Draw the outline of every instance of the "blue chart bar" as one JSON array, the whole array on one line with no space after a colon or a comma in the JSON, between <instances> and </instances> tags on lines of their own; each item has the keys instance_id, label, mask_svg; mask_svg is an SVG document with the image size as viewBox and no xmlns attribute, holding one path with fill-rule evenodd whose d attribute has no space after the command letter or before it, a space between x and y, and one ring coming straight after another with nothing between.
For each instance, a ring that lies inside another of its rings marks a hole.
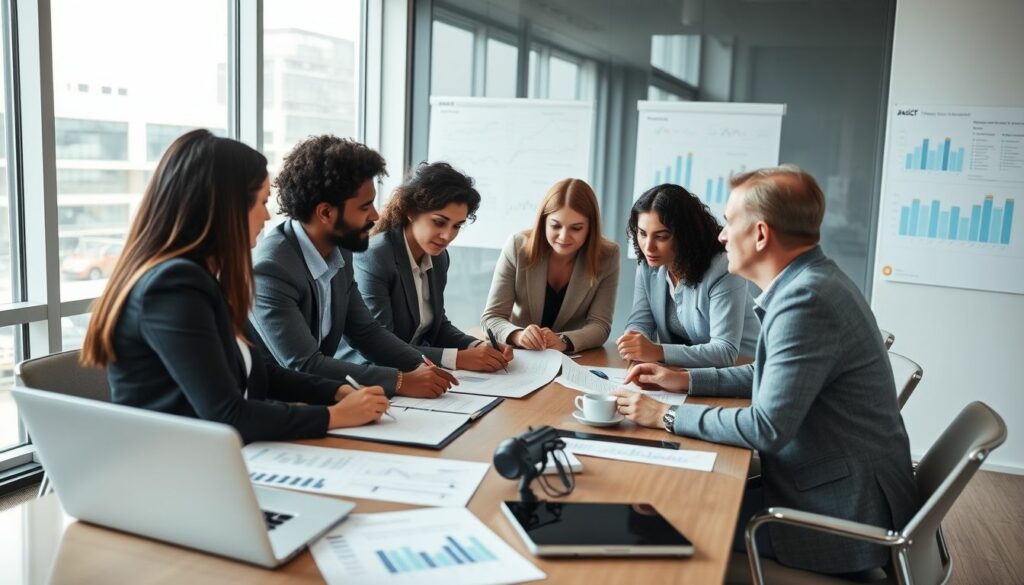
<instances>
[{"instance_id":1,"label":"blue chart bar","mask_svg":"<svg viewBox=\"0 0 1024 585\"><path fill-rule=\"evenodd\" d=\"M962 172L965 155L965 149L961 147L953 149L951 139L946 137L932 148L930 139L924 138L919 146L915 146L911 152L905 153L905 170L926 170L956 172Z\"/></svg>"},{"instance_id":2,"label":"blue chart bar","mask_svg":"<svg viewBox=\"0 0 1024 585\"><path fill-rule=\"evenodd\" d=\"M690 191L691 185L693 165L693 153L687 153L685 156L681 155L677 155L672 163L664 168L664 170L659 169L655 170L653 184L658 185L666 183L671 183L683 186Z\"/></svg>"},{"instance_id":3,"label":"blue chart bar","mask_svg":"<svg viewBox=\"0 0 1024 585\"><path fill-rule=\"evenodd\" d=\"M316 489L323 489L325 486L325 478L284 475L250 472L251 481L263 483L272 483L282 485L305 487Z\"/></svg>"},{"instance_id":4,"label":"blue chart bar","mask_svg":"<svg viewBox=\"0 0 1024 585\"><path fill-rule=\"evenodd\" d=\"M935 200L923 204L919 199L912 199L910 206L901 206L900 211L898 233L902 236L955 241L965 241L1009 245L1011 236L1014 207L1014 199L1005 199L1003 207L995 207L993 195L986 195L981 205L972 205L970 214L962 213L960 205L944 209L941 201Z\"/></svg>"},{"instance_id":5,"label":"blue chart bar","mask_svg":"<svg viewBox=\"0 0 1024 585\"><path fill-rule=\"evenodd\" d=\"M722 204L725 200L724 183L724 178L719 176L717 187L717 197L716 201Z\"/></svg>"},{"instance_id":6,"label":"blue chart bar","mask_svg":"<svg viewBox=\"0 0 1024 585\"><path fill-rule=\"evenodd\" d=\"M395 574L413 572L457 565L472 564L497 560L497 556L493 553L478 539L470 536L468 543L462 542L451 536L446 536L438 551L432 553L421 550L416 550L408 546L387 550L375 550L376 557L389 573Z\"/></svg>"},{"instance_id":7,"label":"blue chart bar","mask_svg":"<svg viewBox=\"0 0 1024 585\"><path fill-rule=\"evenodd\" d=\"M693 157L692 153L688 153L686 160L685 178L683 184L686 189L689 190L691 189L691 184L693 161Z\"/></svg>"}]
</instances>

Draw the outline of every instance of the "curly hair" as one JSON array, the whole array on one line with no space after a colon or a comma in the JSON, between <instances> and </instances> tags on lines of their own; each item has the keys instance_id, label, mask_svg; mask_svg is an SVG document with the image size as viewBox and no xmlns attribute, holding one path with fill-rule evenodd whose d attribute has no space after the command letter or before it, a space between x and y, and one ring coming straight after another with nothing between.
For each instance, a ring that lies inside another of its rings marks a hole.
<instances>
[{"instance_id":1,"label":"curly hair","mask_svg":"<svg viewBox=\"0 0 1024 585\"><path fill-rule=\"evenodd\" d=\"M679 185L661 184L648 190L639 197L631 209L627 230L639 263L647 263L638 241L638 218L640 214L653 211L672 234L675 251L673 272L679 275L686 286L695 287L702 281L715 256L725 251L724 245L717 240L722 228L709 209L700 199Z\"/></svg>"},{"instance_id":2,"label":"curly hair","mask_svg":"<svg viewBox=\"0 0 1024 585\"><path fill-rule=\"evenodd\" d=\"M295 146L285 158L283 166L275 181L278 191L277 198L281 211L290 217L302 221L309 220L318 204L324 202L340 207L368 180L387 175L385 161L380 154L360 143L332 135L322 135L309 138Z\"/></svg>"},{"instance_id":3,"label":"curly hair","mask_svg":"<svg viewBox=\"0 0 1024 585\"><path fill-rule=\"evenodd\" d=\"M413 174L395 190L380 212L380 218L373 230L373 234L408 225L410 216L441 209L452 203L466 204L468 210L467 221L473 222L481 201L480 193L474 188L474 180L445 162L436 162L428 164L424 162L420 164Z\"/></svg>"}]
</instances>

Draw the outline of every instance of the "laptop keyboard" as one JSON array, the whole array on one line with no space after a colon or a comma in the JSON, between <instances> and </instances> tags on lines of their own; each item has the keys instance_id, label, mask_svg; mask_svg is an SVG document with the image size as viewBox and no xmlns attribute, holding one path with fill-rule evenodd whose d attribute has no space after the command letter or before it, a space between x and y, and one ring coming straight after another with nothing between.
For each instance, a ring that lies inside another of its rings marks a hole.
<instances>
[{"instance_id":1,"label":"laptop keyboard","mask_svg":"<svg viewBox=\"0 0 1024 585\"><path fill-rule=\"evenodd\" d=\"M262 510L268 531L270 531L283 524L294 517L292 515L270 512L271 511Z\"/></svg>"}]
</instances>

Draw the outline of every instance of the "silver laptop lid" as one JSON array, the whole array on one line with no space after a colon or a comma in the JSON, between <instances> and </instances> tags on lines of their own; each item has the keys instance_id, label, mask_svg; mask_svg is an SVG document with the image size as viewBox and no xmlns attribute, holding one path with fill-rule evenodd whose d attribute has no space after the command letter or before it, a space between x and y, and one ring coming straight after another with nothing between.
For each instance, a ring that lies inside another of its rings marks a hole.
<instances>
[{"instance_id":1,"label":"silver laptop lid","mask_svg":"<svg viewBox=\"0 0 1024 585\"><path fill-rule=\"evenodd\" d=\"M44 467L65 510L76 518L119 530L264 565L276 564L268 535L241 453L241 439L231 426L25 388L11 390Z\"/></svg>"}]
</instances>

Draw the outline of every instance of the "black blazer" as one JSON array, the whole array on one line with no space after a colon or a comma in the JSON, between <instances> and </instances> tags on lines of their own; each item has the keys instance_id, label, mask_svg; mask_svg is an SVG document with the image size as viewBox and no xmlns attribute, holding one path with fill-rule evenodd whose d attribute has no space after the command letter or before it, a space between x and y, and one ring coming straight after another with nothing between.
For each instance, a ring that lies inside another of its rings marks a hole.
<instances>
[{"instance_id":1,"label":"black blazer","mask_svg":"<svg viewBox=\"0 0 1024 585\"><path fill-rule=\"evenodd\" d=\"M247 378L226 303L217 281L204 265L194 260L179 258L163 262L147 271L134 285L119 316L114 335L115 359L107 368L113 402L168 413L225 423L235 427L245 442L318 437L326 433L329 416L324 406L333 402L339 382L284 369L268 358L261 341L249 325L245 334L253 344L251 373ZM288 404L276 400L307 402L318 407ZM248 387L248 399L243 395Z\"/></svg>"},{"instance_id":2,"label":"black blazer","mask_svg":"<svg viewBox=\"0 0 1024 585\"><path fill-rule=\"evenodd\" d=\"M403 230L396 228L371 237L367 251L353 255L356 276L363 299L374 318L403 341L410 342L421 321L418 299ZM424 334L417 349L436 363L440 363L444 348L464 349L479 340L462 332L449 321L444 309L444 294L449 266L449 252L445 251L432 259L432 268L427 272L433 316L432 323ZM355 354L349 359L357 359Z\"/></svg>"}]
</instances>

